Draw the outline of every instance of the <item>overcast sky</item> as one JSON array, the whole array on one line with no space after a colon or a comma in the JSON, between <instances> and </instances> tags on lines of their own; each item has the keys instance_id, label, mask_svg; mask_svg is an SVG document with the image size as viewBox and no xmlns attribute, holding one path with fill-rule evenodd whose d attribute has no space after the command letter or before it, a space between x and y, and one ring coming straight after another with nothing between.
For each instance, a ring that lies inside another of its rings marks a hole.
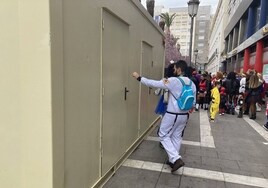
<instances>
[{"instance_id":1,"label":"overcast sky","mask_svg":"<svg viewBox=\"0 0 268 188\"><path fill-rule=\"evenodd\" d=\"M155 0L155 6L163 5L166 8L185 7L189 6L188 5L187 2L190 0ZM219 0L200 0L200 4L201 6L204 5L211 5L212 11L212 13L215 13L217 7L218 1ZM146 7L146 0L141 0L142 4Z\"/></svg>"}]
</instances>

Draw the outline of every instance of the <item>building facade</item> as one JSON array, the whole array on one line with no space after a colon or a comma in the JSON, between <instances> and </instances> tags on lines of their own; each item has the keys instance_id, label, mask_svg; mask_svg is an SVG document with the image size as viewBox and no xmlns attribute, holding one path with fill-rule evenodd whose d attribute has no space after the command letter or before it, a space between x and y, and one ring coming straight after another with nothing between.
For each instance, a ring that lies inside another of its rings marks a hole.
<instances>
[{"instance_id":1,"label":"building facade","mask_svg":"<svg viewBox=\"0 0 268 188\"><path fill-rule=\"evenodd\" d=\"M198 13L195 19L195 28L194 37L193 42L194 40L193 49L193 56L194 64L196 69L202 71L204 70L205 62L206 64L208 60L209 50L209 36L211 21L211 6L200 6L198 10Z\"/></svg>"},{"instance_id":2,"label":"building facade","mask_svg":"<svg viewBox=\"0 0 268 188\"><path fill-rule=\"evenodd\" d=\"M206 70L209 72L214 73L218 71L223 69L223 65L226 59L225 45L224 30L227 24L228 20L227 11L228 5L228 1L219 0L218 4L217 9L213 18L211 26L211 31L209 35L209 46L208 61L206 65Z\"/></svg>"},{"instance_id":3,"label":"building facade","mask_svg":"<svg viewBox=\"0 0 268 188\"><path fill-rule=\"evenodd\" d=\"M198 69L203 69L208 57L208 36L209 32L210 20L211 6L199 6L198 13L194 20L193 36L192 53L192 66L194 66ZM169 9L165 8L162 6L157 6L155 10L155 15L156 17L162 13L168 12L170 14L175 14L177 15L173 21L173 23L170 28L171 32L174 36L174 37L178 39L177 43L179 44L181 53L183 58L187 59L189 55L190 39L190 35L191 19L188 13L188 7L169 8ZM195 57L194 50L198 50L198 53Z\"/></svg>"},{"instance_id":4,"label":"building facade","mask_svg":"<svg viewBox=\"0 0 268 188\"><path fill-rule=\"evenodd\" d=\"M189 54L189 48L190 36L190 32L191 20L188 14L188 8L186 7L181 7L177 8L170 8L169 11L170 14L176 14L176 16L170 28L171 32L174 36L176 38L178 38L178 41L177 41L180 45L180 51L183 57L184 56L188 56Z\"/></svg>"},{"instance_id":5,"label":"building facade","mask_svg":"<svg viewBox=\"0 0 268 188\"><path fill-rule=\"evenodd\" d=\"M228 21L227 25L224 31L225 44L226 60L223 64L223 70L226 71L246 72L249 69L254 69L258 72L262 72L264 65L268 63L268 40L267 36L268 30L268 2L265 0L230 0L228 3L227 13Z\"/></svg>"}]
</instances>

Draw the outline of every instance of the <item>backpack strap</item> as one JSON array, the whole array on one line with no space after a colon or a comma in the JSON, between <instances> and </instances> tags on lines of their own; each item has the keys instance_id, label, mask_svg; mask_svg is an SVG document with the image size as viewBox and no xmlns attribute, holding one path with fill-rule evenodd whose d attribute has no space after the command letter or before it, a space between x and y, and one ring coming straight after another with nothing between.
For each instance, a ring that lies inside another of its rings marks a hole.
<instances>
[{"instance_id":1,"label":"backpack strap","mask_svg":"<svg viewBox=\"0 0 268 188\"><path fill-rule=\"evenodd\" d=\"M177 77L181 82L183 85L186 85L183 79L179 77ZM192 82L190 79L190 84L187 86L191 86Z\"/></svg>"},{"instance_id":2,"label":"backpack strap","mask_svg":"<svg viewBox=\"0 0 268 188\"><path fill-rule=\"evenodd\" d=\"M178 80L180 80L183 86L186 85L183 79L179 77L178 78L177 76ZM171 91L170 90L171 95L177 100L177 99ZM190 79L190 84L186 86L191 86L192 82Z\"/></svg>"},{"instance_id":3,"label":"backpack strap","mask_svg":"<svg viewBox=\"0 0 268 188\"><path fill-rule=\"evenodd\" d=\"M176 77L179 79L183 86L185 85L185 82L183 81L184 80L179 77ZM174 94L170 91L171 95L177 100L177 99Z\"/></svg>"}]
</instances>

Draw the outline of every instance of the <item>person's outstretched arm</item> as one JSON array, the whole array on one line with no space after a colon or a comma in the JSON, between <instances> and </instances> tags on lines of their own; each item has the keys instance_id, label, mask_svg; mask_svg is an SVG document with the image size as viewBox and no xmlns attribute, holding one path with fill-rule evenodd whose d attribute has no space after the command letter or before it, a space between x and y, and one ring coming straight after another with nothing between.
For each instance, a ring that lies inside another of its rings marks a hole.
<instances>
[{"instance_id":1,"label":"person's outstretched arm","mask_svg":"<svg viewBox=\"0 0 268 188\"><path fill-rule=\"evenodd\" d=\"M153 87L157 88L166 89L168 88L167 85L169 82L169 80L167 79L158 80L154 80L143 77L140 76L137 72L133 72L132 76L135 78L143 84L149 87Z\"/></svg>"}]
</instances>

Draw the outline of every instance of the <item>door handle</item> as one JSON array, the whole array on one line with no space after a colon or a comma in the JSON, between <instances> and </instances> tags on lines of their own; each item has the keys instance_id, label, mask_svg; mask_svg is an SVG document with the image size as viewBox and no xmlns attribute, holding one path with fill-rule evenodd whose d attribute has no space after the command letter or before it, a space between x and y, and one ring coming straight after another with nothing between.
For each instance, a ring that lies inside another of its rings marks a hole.
<instances>
[{"instance_id":1,"label":"door handle","mask_svg":"<svg viewBox=\"0 0 268 188\"><path fill-rule=\"evenodd\" d=\"M126 88L128 87L125 87L124 96L125 100L127 100L127 93L130 91Z\"/></svg>"},{"instance_id":2,"label":"door handle","mask_svg":"<svg viewBox=\"0 0 268 188\"><path fill-rule=\"evenodd\" d=\"M151 93L152 88L150 86L149 88L149 96Z\"/></svg>"}]
</instances>

